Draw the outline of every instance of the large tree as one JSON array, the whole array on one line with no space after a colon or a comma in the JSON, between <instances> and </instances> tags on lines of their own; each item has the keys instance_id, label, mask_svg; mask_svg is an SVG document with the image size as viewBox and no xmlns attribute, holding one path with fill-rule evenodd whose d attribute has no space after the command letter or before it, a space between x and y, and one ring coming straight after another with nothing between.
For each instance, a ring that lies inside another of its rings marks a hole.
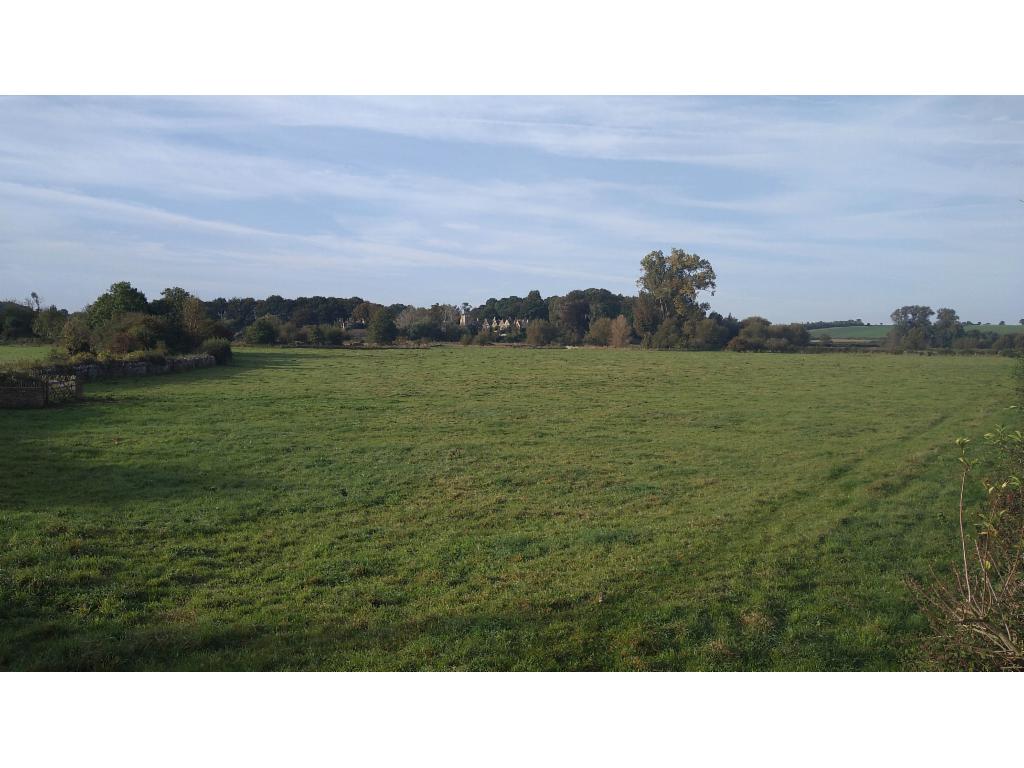
<instances>
[{"instance_id":1,"label":"large tree","mask_svg":"<svg viewBox=\"0 0 1024 768\"><path fill-rule=\"evenodd\" d=\"M155 314L168 316L175 322L179 322L182 315L184 306L187 300L192 298L192 294L186 290L180 287L165 288L161 292L161 298L150 303L150 311Z\"/></svg>"},{"instance_id":2,"label":"large tree","mask_svg":"<svg viewBox=\"0 0 1024 768\"><path fill-rule=\"evenodd\" d=\"M108 291L100 296L86 310L89 325L95 327L119 314L134 312L146 312L148 307L146 296L126 281L113 283Z\"/></svg>"},{"instance_id":3,"label":"large tree","mask_svg":"<svg viewBox=\"0 0 1024 768\"><path fill-rule=\"evenodd\" d=\"M890 316L893 323L889 336L889 344L894 348L913 349L925 349L933 343L933 329L931 318L935 313L931 307L924 305L906 305L893 311Z\"/></svg>"},{"instance_id":4,"label":"large tree","mask_svg":"<svg viewBox=\"0 0 1024 768\"><path fill-rule=\"evenodd\" d=\"M708 291L713 295L716 287L716 275L709 261L674 247L668 257L660 250L651 252L641 260L642 274L637 283L641 296L647 295L654 301L663 317L689 319L704 317L711 304L699 301L701 292Z\"/></svg>"},{"instance_id":5,"label":"large tree","mask_svg":"<svg viewBox=\"0 0 1024 768\"><path fill-rule=\"evenodd\" d=\"M558 302L556 315L557 325L571 343L578 343L588 330L590 317L589 312L589 304L585 299L565 297Z\"/></svg>"},{"instance_id":6,"label":"large tree","mask_svg":"<svg viewBox=\"0 0 1024 768\"><path fill-rule=\"evenodd\" d=\"M955 310L951 308L940 308L937 312L933 328L934 343L941 347L951 347L954 340L964 335L963 326Z\"/></svg>"}]
</instances>

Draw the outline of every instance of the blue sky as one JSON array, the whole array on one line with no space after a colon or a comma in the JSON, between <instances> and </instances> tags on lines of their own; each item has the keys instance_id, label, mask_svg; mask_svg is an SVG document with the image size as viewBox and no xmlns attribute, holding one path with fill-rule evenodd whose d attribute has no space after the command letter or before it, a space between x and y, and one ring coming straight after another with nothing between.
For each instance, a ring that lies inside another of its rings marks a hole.
<instances>
[{"instance_id":1,"label":"blue sky","mask_svg":"<svg viewBox=\"0 0 1024 768\"><path fill-rule=\"evenodd\" d=\"M127 279L150 295L177 284L205 297L242 295L358 295L385 303L482 302L489 297L596 287L634 294L639 261L648 250L680 247L710 259L720 278L713 306L721 312L791 321L857 317L880 323L895 306L911 303L956 307L965 320L1014 322L1024 315L1024 126L1023 98L194 98L0 98L0 298L20 298L35 290L48 302L78 309L116 280Z\"/></svg>"}]
</instances>

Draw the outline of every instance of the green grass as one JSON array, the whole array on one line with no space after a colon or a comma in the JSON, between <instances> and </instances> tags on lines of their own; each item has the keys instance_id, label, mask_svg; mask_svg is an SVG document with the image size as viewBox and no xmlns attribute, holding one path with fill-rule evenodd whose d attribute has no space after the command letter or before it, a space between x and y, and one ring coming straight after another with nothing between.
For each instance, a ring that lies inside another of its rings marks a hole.
<instances>
[{"instance_id":1,"label":"green grass","mask_svg":"<svg viewBox=\"0 0 1024 768\"><path fill-rule=\"evenodd\" d=\"M33 362L44 359L48 354L52 347L48 345L0 344L0 364L27 362Z\"/></svg>"},{"instance_id":2,"label":"green grass","mask_svg":"<svg viewBox=\"0 0 1024 768\"><path fill-rule=\"evenodd\" d=\"M1011 361L1001 358L638 352L634 351L439 348L419 351L239 350L234 365L192 373L87 385L87 403L43 411L0 411L5 453L0 474L0 668L25 669L896 669L921 667L918 646L925 626L902 581L956 560L955 436L981 433L1009 415Z\"/></svg>"},{"instance_id":3,"label":"green grass","mask_svg":"<svg viewBox=\"0 0 1024 768\"><path fill-rule=\"evenodd\" d=\"M825 335L829 335L834 339L855 339L878 340L883 339L892 327L891 325L873 325L869 326L847 326L817 329L810 331L811 336L815 338ZM1024 333L1024 325L1010 325L986 324L964 326L967 331L995 332L1000 334L1019 333Z\"/></svg>"}]
</instances>

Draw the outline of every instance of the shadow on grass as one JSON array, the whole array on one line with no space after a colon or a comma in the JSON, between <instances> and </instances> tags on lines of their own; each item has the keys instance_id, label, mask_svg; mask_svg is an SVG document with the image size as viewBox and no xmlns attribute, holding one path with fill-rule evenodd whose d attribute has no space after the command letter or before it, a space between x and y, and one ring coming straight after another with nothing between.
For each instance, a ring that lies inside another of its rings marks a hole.
<instances>
[{"instance_id":1,"label":"shadow on grass","mask_svg":"<svg viewBox=\"0 0 1024 768\"><path fill-rule=\"evenodd\" d=\"M241 487L251 488L264 486L263 478L243 466L232 466L227 474L222 465L208 466L212 452L218 452L217 438L206 429L202 438L206 441L200 453L193 438L189 449L167 443L167 430L188 431L188 424L175 423L175 396L182 390L164 391L166 387L236 376L246 372L247 366L230 365L176 374L102 382L104 389L97 393L86 391L85 400L45 409L0 411L0 431L5 435L0 452L0 510L36 509L44 512L54 507L84 506L113 509L136 502L163 501L175 503L219 490ZM284 362L266 361L277 368L288 363ZM182 399L181 409L193 407ZM133 421L140 412L143 416L138 424Z\"/></svg>"},{"instance_id":2,"label":"shadow on grass","mask_svg":"<svg viewBox=\"0 0 1024 768\"><path fill-rule=\"evenodd\" d=\"M616 668L606 640L608 628L596 612L587 617L576 613L571 624L542 610L485 612L392 622L370 629L339 626L323 620L300 624L290 620L274 625L181 617L135 624L109 619L100 622L78 623L66 615L36 615L22 606L0 605L0 612L7 628L0 640L0 668L27 670L109 670L172 669L201 670L372 669L378 670L451 669L485 669L592 670Z\"/></svg>"}]
</instances>

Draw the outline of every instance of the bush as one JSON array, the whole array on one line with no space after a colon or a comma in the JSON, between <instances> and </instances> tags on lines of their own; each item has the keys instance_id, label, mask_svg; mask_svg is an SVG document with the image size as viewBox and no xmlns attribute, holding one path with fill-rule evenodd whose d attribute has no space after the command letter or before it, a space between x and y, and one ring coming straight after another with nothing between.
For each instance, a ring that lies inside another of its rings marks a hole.
<instances>
[{"instance_id":1,"label":"bush","mask_svg":"<svg viewBox=\"0 0 1024 768\"><path fill-rule=\"evenodd\" d=\"M684 323L683 332L685 346L689 349L704 350L714 350L723 349L738 331L738 323L733 317L725 318L716 313L712 313L708 318L690 320Z\"/></svg>"},{"instance_id":2,"label":"bush","mask_svg":"<svg viewBox=\"0 0 1024 768\"><path fill-rule=\"evenodd\" d=\"M959 517L960 550L950 576L924 587L915 582L909 582L934 633L929 646L932 657L944 668L982 670L1024 670L1024 486L1024 435L1021 431L999 427L984 436L990 452L987 468L967 454L968 439L958 439L961 467ZM964 493L971 476L979 477L985 492L985 507L974 515L974 536L965 533L965 518L970 514L964 504ZM1023 358L1016 368L1018 408L1024 407L1024 362Z\"/></svg>"},{"instance_id":3,"label":"bush","mask_svg":"<svg viewBox=\"0 0 1024 768\"><path fill-rule=\"evenodd\" d=\"M605 317L600 317L593 321L587 334L584 339L584 343L602 346L608 346L610 342L612 333L612 322L611 318Z\"/></svg>"},{"instance_id":4,"label":"bush","mask_svg":"<svg viewBox=\"0 0 1024 768\"><path fill-rule=\"evenodd\" d=\"M63 328L69 316L67 310L58 310L56 306L51 305L48 309L40 311L33 322L32 329L34 334L45 341L56 342L60 337Z\"/></svg>"},{"instance_id":5,"label":"bush","mask_svg":"<svg viewBox=\"0 0 1024 768\"><path fill-rule=\"evenodd\" d=\"M764 347L764 342L759 339L741 335L735 337L726 345L726 349L730 351L744 352L761 351Z\"/></svg>"},{"instance_id":6,"label":"bush","mask_svg":"<svg viewBox=\"0 0 1024 768\"><path fill-rule=\"evenodd\" d=\"M9 340L20 338L30 338L33 334L33 325L36 313L31 306L13 301L0 301L0 339Z\"/></svg>"},{"instance_id":7,"label":"bush","mask_svg":"<svg viewBox=\"0 0 1024 768\"><path fill-rule=\"evenodd\" d=\"M371 343L383 345L388 345L393 343L397 337L397 328L392 314L385 308L378 308L373 314L367 327L367 340Z\"/></svg>"},{"instance_id":8,"label":"bush","mask_svg":"<svg viewBox=\"0 0 1024 768\"><path fill-rule=\"evenodd\" d=\"M113 355L121 355L155 348L159 342L167 337L167 324L161 317L133 312L117 314L95 327L92 334L91 348L95 351Z\"/></svg>"},{"instance_id":9,"label":"bush","mask_svg":"<svg viewBox=\"0 0 1024 768\"><path fill-rule=\"evenodd\" d=\"M614 347L625 347L629 345L633 332L629 322L623 315L619 315L611 324L611 333L609 341L610 345Z\"/></svg>"},{"instance_id":10,"label":"bush","mask_svg":"<svg viewBox=\"0 0 1024 768\"><path fill-rule=\"evenodd\" d=\"M417 341L422 340L427 341L444 339L445 334L439 323L433 321L428 318L424 320L418 320L409 325L406 330L406 336L411 340Z\"/></svg>"},{"instance_id":11,"label":"bush","mask_svg":"<svg viewBox=\"0 0 1024 768\"><path fill-rule=\"evenodd\" d=\"M92 347L91 336L91 331L83 315L77 314L71 316L64 325L57 341L57 347L72 355L91 351Z\"/></svg>"},{"instance_id":12,"label":"bush","mask_svg":"<svg viewBox=\"0 0 1024 768\"><path fill-rule=\"evenodd\" d=\"M232 351L230 342L222 338L209 338L200 345L199 352L205 354L209 354L214 357L218 365L223 365L230 361L232 357Z\"/></svg>"},{"instance_id":13,"label":"bush","mask_svg":"<svg viewBox=\"0 0 1024 768\"><path fill-rule=\"evenodd\" d=\"M965 509L962 499L963 489L971 475L979 472L977 461L966 457L966 439L958 439L961 450L960 557L949 578L937 581L927 588L910 583L934 632L929 649L933 658L943 667L954 669L989 670L1024 670L1024 574L1021 553L1024 548L1024 508L1021 483L1024 476L1024 439L1019 431L997 430L985 436L997 453L996 464L981 479L987 493L987 509L975 514L976 534L972 537L965 533Z\"/></svg>"},{"instance_id":14,"label":"bush","mask_svg":"<svg viewBox=\"0 0 1024 768\"><path fill-rule=\"evenodd\" d=\"M552 324L545 320L534 320L527 325L526 342L532 346L546 346L556 339L558 334L557 330Z\"/></svg>"},{"instance_id":15,"label":"bush","mask_svg":"<svg viewBox=\"0 0 1024 768\"><path fill-rule=\"evenodd\" d=\"M208 338L221 338L231 340L235 335L229 326L222 321L216 321L209 324L207 331Z\"/></svg>"},{"instance_id":16,"label":"bush","mask_svg":"<svg viewBox=\"0 0 1024 768\"><path fill-rule=\"evenodd\" d=\"M279 324L276 319L270 316L265 316L258 319L245 329L244 336L245 341L251 344L272 344L276 342L278 338Z\"/></svg>"},{"instance_id":17,"label":"bush","mask_svg":"<svg viewBox=\"0 0 1024 768\"><path fill-rule=\"evenodd\" d=\"M664 320L650 339L649 346L655 349L681 349L684 345L684 338L677 320L669 318Z\"/></svg>"},{"instance_id":18,"label":"bush","mask_svg":"<svg viewBox=\"0 0 1024 768\"><path fill-rule=\"evenodd\" d=\"M324 343L331 345L341 345L349 338L349 334L344 329L339 326L322 326L322 331Z\"/></svg>"}]
</instances>

